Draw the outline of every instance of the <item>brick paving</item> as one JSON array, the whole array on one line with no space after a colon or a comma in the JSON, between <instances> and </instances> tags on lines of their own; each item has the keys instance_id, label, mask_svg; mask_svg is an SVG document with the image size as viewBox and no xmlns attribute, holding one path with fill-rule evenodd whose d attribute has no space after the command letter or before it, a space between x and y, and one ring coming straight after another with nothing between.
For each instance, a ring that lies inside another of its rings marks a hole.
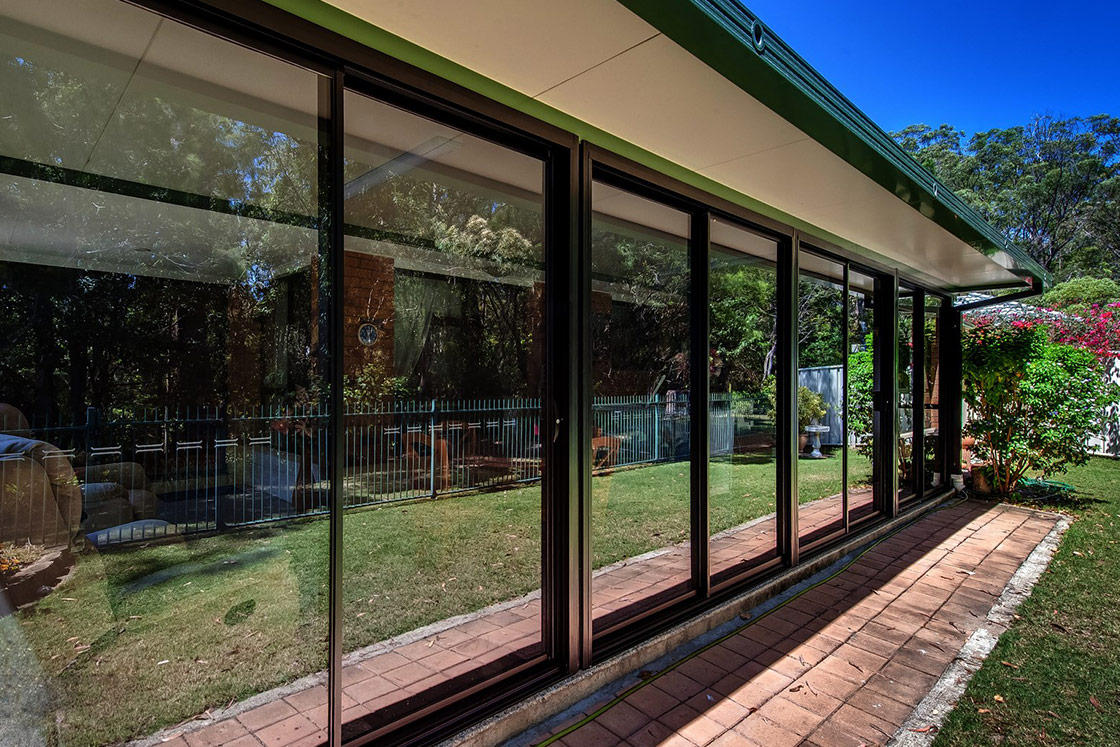
<instances>
[{"instance_id":1,"label":"brick paving","mask_svg":"<svg viewBox=\"0 0 1120 747\"><path fill-rule=\"evenodd\" d=\"M885 741L879 730L901 723L985 614L1016 568L1054 522L1006 506L996 509L970 504L928 517L870 552L840 577L802 597L724 644L644 689L607 714L563 739L563 745L604 744L793 744L824 745ZM540 600L532 595L490 609L422 636L404 636L348 658L343 670L343 717L346 722L426 705L434 689L451 687L536 655L539 650ZM312 747L326 739L326 687L320 682L301 691L265 694L266 702L190 732L164 734L170 747ZM678 546L597 571L593 615L598 619L688 579L688 548ZM733 563L772 552L775 540L772 516L712 538L713 562ZM803 537L840 522L842 512L838 496L802 505L799 515ZM869 496L858 496L849 507L852 517L867 515ZM841 733L859 736L855 741L839 739Z\"/></svg>"},{"instance_id":2,"label":"brick paving","mask_svg":"<svg viewBox=\"0 0 1120 747\"><path fill-rule=\"evenodd\" d=\"M1056 517L1010 506L968 502L927 516L873 548L842 573L646 685L598 717L553 743L562 747L665 745L727 747L838 747L886 744L953 660L966 639L979 628L1016 570L1056 523ZM607 687L584 713L573 715L551 733L557 734L602 706L615 692Z\"/></svg>"}]
</instances>

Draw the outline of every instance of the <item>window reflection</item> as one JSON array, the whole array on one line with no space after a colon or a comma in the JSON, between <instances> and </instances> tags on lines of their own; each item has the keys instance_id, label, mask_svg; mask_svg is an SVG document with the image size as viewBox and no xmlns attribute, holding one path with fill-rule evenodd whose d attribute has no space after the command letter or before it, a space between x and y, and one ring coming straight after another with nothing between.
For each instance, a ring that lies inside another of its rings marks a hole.
<instances>
[{"instance_id":1,"label":"window reflection","mask_svg":"<svg viewBox=\"0 0 1120 747\"><path fill-rule=\"evenodd\" d=\"M927 306L925 311L924 342L925 365L923 416L925 430L924 435L924 477L926 489L938 488L944 484L943 467L943 448L940 436L940 362L941 358L940 341L940 314L935 301L927 298Z\"/></svg>"},{"instance_id":2,"label":"window reflection","mask_svg":"<svg viewBox=\"0 0 1120 747\"><path fill-rule=\"evenodd\" d=\"M347 736L365 733L440 700L461 695L473 684L510 672L543 655L541 600L541 506L544 313L543 163L358 94L346 94L344 353L345 427L343 629Z\"/></svg>"},{"instance_id":3,"label":"window reflection","mask_svg":"<svg viewBox=\"0 0 1120 747\"><path fill-rule=\"evenodd\" d=\"M717 583L748 571L777 556L776 507L776 442L774 388L777 339L776 242L720 221L712 221L710 260L710 392L709 523L711 534L711 573Z\"/></svg>"},{"instance_id":4,"label":"window reflection","mask_svg":"<svg viewBox=\"0 0 1120 747\"><path fill-rule=\"evenodd\" d=\"M849 525L872 516L875 512L873 496L874 460L873 416L874 378L874 278L852 270L849 275L848 316L848 335L847 434L846 438L848 507Z\"/></svg>"},{"instance_id":5,"label":"window reflection","mask_svg":"<svg viewBox=\"0 0 1120 747\"><path fill-rule=\"evenodd\" d=\"M898 352L896 374L898 385L898 436L897 459L899 495L902 499L913 498L916 494L916 478L915 463L920 474L921 454L914 455L915 438L915 419L913 378L914 374L914 295L912 291L901 290L899 296L899 312L897 324Z\"/></svg>"},{"instance_id":6,"label":"window reflection","mask_svg":"<svg viewBox=\"0 0 1120 747\"><path fill-rule=\"evenodd\" d=\"M592 388L592 554L595 567L592 598L594 625L597 633L680 594L690 584L690 409L688 216L684 213L595 181L592 190Z\"/></svg>"},{"instance_id":7,"label":"window reflection","mask_svg":"<svg viewBox=\"0 0 1120 747\"><path fill-rule=\"evenodd\" d=\"M800 542L805 545L844 529L844 428L843 423L845 360L844 340L848 314L844 286L844 266L808 252L802 252L798 291L798 390L796 399L798 416L798 481Z\"/></svg>"},{"instance_id":8,"label":"window reflection","mask_svg":"<svg viewBox=\"0 0 1120 747\"><path fill-rule=\"evenodd\" d=\"M6 679L21 684L20 733L61 745L117 743L209 719L205 714L323 670L326 663L328 458L320 280L326 271L316 227L319 163L319 76L120 2L0 4L0 79L5 115L0 120L0 542L29 575L5 575L0 603L16 609L5 634Z\"/></svg>"}]
</instances>

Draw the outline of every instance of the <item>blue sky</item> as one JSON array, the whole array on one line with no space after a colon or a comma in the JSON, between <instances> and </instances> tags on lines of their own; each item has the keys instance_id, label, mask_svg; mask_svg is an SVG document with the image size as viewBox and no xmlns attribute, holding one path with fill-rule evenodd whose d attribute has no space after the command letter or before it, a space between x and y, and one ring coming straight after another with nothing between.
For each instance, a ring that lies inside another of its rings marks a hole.
<instances>
[{"instance_id":1,"label":"blue sky","mask_svg":"<svg viewBox=\"0 0 1120 747\"><path fill-rule=\"evenodd\" d=\"M856 0L742 0L745 5L884 129L891 131L912 123L940 124L945 121L968 133L1023 123L1037 112L1069 117L1105 113L1120 116L1120 3L1071 0L1056 3L998 0L881 3Z\"/></svg>"}]
</instances>

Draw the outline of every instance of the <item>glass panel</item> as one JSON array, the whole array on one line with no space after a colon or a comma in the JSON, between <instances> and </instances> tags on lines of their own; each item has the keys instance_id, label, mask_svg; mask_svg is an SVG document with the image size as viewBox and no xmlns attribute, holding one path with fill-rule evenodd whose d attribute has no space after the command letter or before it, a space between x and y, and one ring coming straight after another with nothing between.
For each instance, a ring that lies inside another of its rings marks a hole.
<instances>
[{"instance_id":1,"label":"glass panel","mask_svg":"<svg viewBox=\"0 0 1120 747\"><path fill-rule=\"evenodd\" d=\"M932 299L927 299L924 333L925 366L924 397L924 446L925 484L926 488L940 487L944 482L940 430L940 317L939 310Z\"/></svg>"},{"instance_id":2,"label":"glass panel","mask_svg":"<svg viewBox=\"0 0 1120 747\"><path fill-rule=\"evenodd\" d=\"M58 0L49 4L0 2L0 157L0 494L0 540L27 575L5 575L0 624L6 703L20 702L3 717L28 744L82 745L120 743L168 728L155 742L204 727L219 709L247 710L246 697L271 704L326 666L328 531L327 366L320 331L318 206L319 76L120 2ZM304 707L322 703L322 687L301 694Z\"/></svg>"},{"instance_id":3,"label":"glass panel","mask_svg":"<svg viewBox=\"0 0 1120 747\"><path fill-rule=\"evenodd\" d=\"M593 407L592 549L594 568L592 603L595 631L601 631L683 592L691 582L690 548L689 325L689 216L679 211L595 181L592 190L592 363Z\"/></svg>"},{"instance_id":4,"label":"glass panel","mask_svg":"<svg viewBox=\"0 0 1120 747\"><path fill-rule=\"evenodd\" d=\"M899 310L897 327L898 341L898 360L896 372L898 384L898 439L897 460L899 494L900 498L914 497L915 493L914 456L913 452L914 438L913 353L913 315L914 293L900 288L899 297Z\"/></svg>"},{"instance_id":5,"label":"glass panel","mask_svg":"<svg viewBox=\"0 0 1120 747\"><path fill-rule=\"evenodd\" d=\"M436 701L463 694L473 684L511 670L543 654L541 602L541 486L544 313L543 162L357 94L346 93L344 360L346 450L343 589L344 693L348 736L364 733Z\"/></svg>"},{"instance_id":6,"label":"glass panel","mask_svg":"<svg viewBox=\"0 0 1120 747\"><path fill-rule=\"evenodd\" d=\"M798 309L798 401L799 451L798 477L800 542L805 544L843 528L844 520L843 477L844 432L842 422L845 351L844 336L847 314L843 280L844 266L807 252L802 252L800 262Z\"/></svg>"},{"instance_id":7,"label":"glass panel","mask_svg":"<svg viewBox=\"0 0 1120 747\"><path fill-rule=\"evenodd\" d=\"M852 270L849 275L848 316L848 333L849 349L848 358L847 439L847 476L849 521L854 523L875 513L873 498L873 437L874 357L873 341L874 319L874 278Z\"/></svg>"},{"instance_id":8,"label":"glass panel","mask_svg":"<svg viewBox=\"0 0 1120 747\"><path fill-rule=\"evenodd\" d=\"M711 546L711 572L716 582L741 574L777 556L776 509L776 436L773 394L775 383L773 370L777 341L776 261L777 243L720 221L711 222L710 273L710 432L709 487Z\"/></svg>"}]
</instances>

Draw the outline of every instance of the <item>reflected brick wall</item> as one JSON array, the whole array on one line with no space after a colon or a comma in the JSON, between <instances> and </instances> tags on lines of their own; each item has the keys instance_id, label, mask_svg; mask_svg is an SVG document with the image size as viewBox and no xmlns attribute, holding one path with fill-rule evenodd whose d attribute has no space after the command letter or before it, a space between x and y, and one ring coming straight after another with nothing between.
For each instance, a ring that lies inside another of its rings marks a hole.
<instances>
[{"instance_id":1,"label":"reflected brick wall","mask_svg":"<svg viewBox=\"0 0 1120 747\"><path fill-rule=\"evenodd\" d=\"M371 365L379 375L389 378L395 374L394 361L394 260L390 258L346 250L344 263L345 283L344 306L344 374L353 375ZM371 321L379 327L377 341L371 346L360 344L358 336L359 326L366 321Z\"/></svg>"}]
</instances>

